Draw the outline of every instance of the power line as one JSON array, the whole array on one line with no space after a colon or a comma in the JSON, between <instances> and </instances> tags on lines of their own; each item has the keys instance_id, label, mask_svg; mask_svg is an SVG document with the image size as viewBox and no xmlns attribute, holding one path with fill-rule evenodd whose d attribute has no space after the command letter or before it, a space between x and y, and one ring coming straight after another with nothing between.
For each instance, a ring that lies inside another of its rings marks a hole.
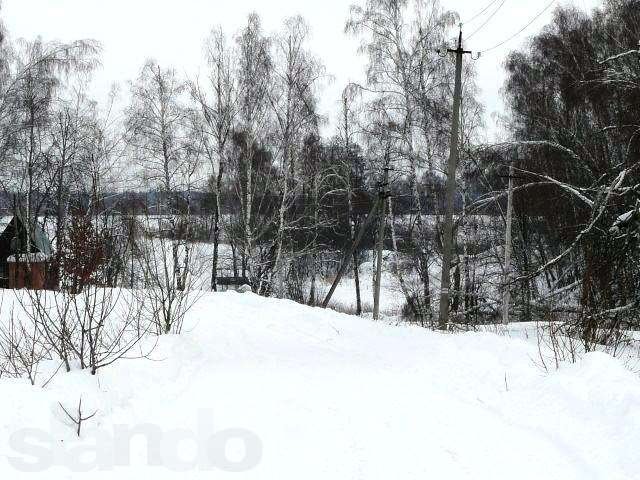
<instances>
[{"instance_id":1,"label":"power line","mask_svg":"<svg viewBox=\"0 0 640 480\"><path fill-rule=\"evenodd\" d=\"M556 0L552 0L547 6L534 17L523 27L514 34L506 39L495 45L482 51L478 52L482 54L489 52L498 48L509 42L518 36L523 32L544 14L550 7L558 1Z\"/></svg>"},{"instance_id":2,"label":"power line","mask_svg":"<svg viewBox=\"0 0 640 480\"><path fill-rule=\"evenodd\" d=\"M464 26L465 25L468 24L472 22L482 15L493 5L499 1L500 0L492 0L491 2L475 15L473 17L466 21L462 22Z\"/></svg>"},{"instance_id":3,"label":"power line","mask_svg":"<svg viewBox=\"0 0 640 480\"><path fill-rule=\"evenodd\" d=\"M470 39L481 30L491 21L504 5L506 1L507 0L502 0L500 4L498 6L493 12L487 19L484 23L483 23L467 37L466 37L465 41Z\"/></svg>"}]
</instances>

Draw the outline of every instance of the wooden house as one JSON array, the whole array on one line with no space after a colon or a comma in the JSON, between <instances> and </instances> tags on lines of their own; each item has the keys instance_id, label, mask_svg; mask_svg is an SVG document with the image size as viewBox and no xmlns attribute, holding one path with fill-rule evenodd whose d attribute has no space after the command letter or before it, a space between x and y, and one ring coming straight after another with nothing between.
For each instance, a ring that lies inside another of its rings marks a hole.
<instances>
[{"instance_id":1,"label":"wooden house","mask_svg":"<svg viewBox=\"0 0 640 480\"><path fill-rule=\"evenodd\" d=\"M0 288L6 288L19 289L23 288L38 289L43 289L52 287L50 268L53 252L50 240L40 226L36 225L29 229L22 213L18 211L11 220L0 236Z\"/></svg>"}]
</instances>

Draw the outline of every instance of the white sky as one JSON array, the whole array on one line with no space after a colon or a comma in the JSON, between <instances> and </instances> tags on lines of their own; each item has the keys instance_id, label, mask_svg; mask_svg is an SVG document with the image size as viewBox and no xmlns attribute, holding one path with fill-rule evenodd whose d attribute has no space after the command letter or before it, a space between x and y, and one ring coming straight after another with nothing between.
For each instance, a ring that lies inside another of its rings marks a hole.
<instances>
[{"instance_id":1,"label":"white sky","mask_svg":"<svg viewBox=\"0 0 640 480\"><path fill-rule=\"evenodd\" d=\"M327 88L322 105L324 115L334 115L343 88L348 82L361 80L365 60L357 54L357 41L343 33L350 3L364 0L3 0L1 16L12 37L33 38L39 34L46 40L68 41L83 38L92 38L102 42L104 49L103 65L95 79L95 95L105 98L111 84L116 82L126 89L126 82L134 78L147 58L152 57L164 65L171 65L192 79L203 64L202 44L213 26L220 25L229 33L234 33L242 26L248 13L256 10L262 17L266 31L278 31L283 18L296 14L304 15L312 30L311 49L322 59L334 80ZM464 46L471 50L481 50L492 46L515 33L548 4L548 0L507 0L494 18ZM486 105L488 125L492 122L492 114L503 110L499 92L504 78L502 64L505 54L541 28L550 19L551 9L523 33L504 47L490 52L478 61L479 85L482 91L481 100ZM485 7L491 0L443 0L445 7L459 11L462 20L468 19ZM575 4L585 9L600 5L602 0L573 0ZM468 35L488 18L487 14L465 27ZM488 15L496 8L490 7Z\"/></svg>"}]
</instances>

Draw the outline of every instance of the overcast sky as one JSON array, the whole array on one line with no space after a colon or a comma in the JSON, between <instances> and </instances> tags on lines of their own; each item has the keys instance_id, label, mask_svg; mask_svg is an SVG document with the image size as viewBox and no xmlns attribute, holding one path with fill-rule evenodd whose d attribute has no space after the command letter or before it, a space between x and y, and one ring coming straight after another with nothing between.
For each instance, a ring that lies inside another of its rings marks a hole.
<instances>
[{"instance_id":1,"label":"overcast sky","mask_svg":"<svg viewBox=\"0 0 640 480\"><path fill-rule=\"evenodd\" d=\"M283 18L299 13L306 18L312 29L311 49L322 59L334 80L326 89L322 104L323 114L331 115L335 112L342 89L349 81L361 81L364 61L357 53L357 41L343 33L350 3L364 0L79 0L3 0L2 18L12 37L33 38L39 34L46 40L68 41L83 38L92 38L100 41L104 48L103 66L96 75L94 90L97 96L105 97L112 83L118 82L126 89L126 82L134 78L146 59L152 57L164 65L173 66L189 77L195 76L203 63L202 44L214 25L221 25L230 33L236 32L243 24L247 14L254 10L262 16L266 31L278 31ZM509 37L519 30L548 4L550 0L505 0L503 5L489 23L476 34L465 47L475 51L486 49ZM487 123L491 122L493 113L502 111L500 91L504 77L501 65L506 53L519 45L538 30L549 20L552 8L522 34L508 44L485 55L477 62L482 99L487 111ZM491 0L443 0L445 7L459 11L462 20L469 19L488 4ZM487 13L464 27L469 34L482 25L493 11L492 6ZM601 0L573 0L579 8L590 9L601 4ZM497 0L496 7L503 1Z\"/></svg>"}]
</instances>

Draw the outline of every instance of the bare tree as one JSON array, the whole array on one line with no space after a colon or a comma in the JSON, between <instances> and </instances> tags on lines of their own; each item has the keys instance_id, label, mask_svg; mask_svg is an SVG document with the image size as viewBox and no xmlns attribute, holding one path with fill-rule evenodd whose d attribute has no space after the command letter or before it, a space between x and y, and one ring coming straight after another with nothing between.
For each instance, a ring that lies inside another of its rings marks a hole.
<instances>
[{"instance_id":1,"label":"bare tree","mask_svg":"<svg viewBox=\"0 0 640 480\"><path fill-rule=\"evenodd\" d=\"M258 265L250 265L253 261L255 243L259 234L255 227L253 216L257 208L254 204L256 193L255 160L259 143L266 135L269 124L268 92L272 84L272 61L270 53L271 40L263 34L260 18L254 13L248 16L247 24L237 37L239 56L237 75L239 84L239 104L238 129L242 132L243 146L240 158L241 184L237 193L240 198L242 237L242 277L256 276ZM258 288L260 280L253 279L254 287Z\"/></svg>"},{"instance_id":2,"label":"bare tree","mask_svg":"<svg viewBox=\"0 0 640 480\"><path fill-rule=\"evenodd\" d=\"M71 74L91 71L97 63L97 55L100 50L99 44L89 41L81 41L70 44L48 43L37 40L33 42L21 42L10 64L10 79L0 95L0 122L7 121L4 130L7 140L5 146L12 165L5 170L10 175L2 181L6 190L20 193L18 200L24 209L27 223L31 229L41 211L46 194L51 188L47 173L50 168L48 151L51 145L47 132L52 120L52 106L57 91L61 88L66 77Z\"/></svg>"},{"instance_id":3,"label":"bare tree","mask_svg":"<svg viewBox=\"0 0 640 480\"><path fill-rule=\"evenodd\" d=\"M206 87L199 84L192 85L192 94L200 110L204 125L202 146L207 159L209 160L212 178L216 178L212 185L214 194L213 231L213 249L211 287L213 291L217 290L216 280L218 268L219 252L221 233L222 212L221 207L224 172L228 162L227 156L231 141L238 111L238 87L235 74L237 67L237 58L232 48L228 45L226 37L222 29L213 30L206 44L206 50L209 69Z\"/></svg>"},{"instance_id":4,"label":"bare tree","mask_svg":"<svg viewBox=\"0 0 640 480\"><path fill-rule=\"evenodd\" d=\"M145 241L140 243L140 255L144 278L142 288L134 290L134 294L143 307L142 312L144 323L153 325L154 333L160 335L181 333L186 315L202 294L203 281L193 273L202 270L203 264L203 257L196 251L186 255L179 249L177 253L178 258L188 259L188 263L182 265L183 271L187 272L178 288L173 274L174 270L170 260L174 257L175 244L169 239L158 233L156 222L153 218L148 218L143 223ZM183 243L178 249L186 248Z\"/></svg>"},{"instance_id":5,"label":"bare tree","mask_svg":"<svg viewBox=\"0 0 640 480\"><path fill-rule=\"evenodd\" d=\"M356 97L360 90L357 85L351 84L345 87L342 96L342 105L340 129L339 135L342 141L344 149L344 156L343 175L346 192L347 214L347 219L349 226L350 240L353 244L356 238L357 225L353 207L355 171L357 167L353 164L356 159L354 150L355 146L355 131L358 120L357 114L354 108ZM358 249L354 249L353 256L353 269L356 303L356 315L362 315L362 306L359 265L360 262Z\"/></svg>"},{"instance_id":6,"label":"bare tree","mask_svg":"<svg viewBox=\"0 0 640 480\"><path fill-rule=\"evenodd\" d=\"M260 285L259 292L271 292L278 289L274 279L279 273L283 255L285 237L287 230L296 227L291 222L289 211L296 198L301 192L301 182L296 182L296 176L299 171L300 154L304 146L304 140L308 135L317 134L319 123L319 119L316 109L316 92L324 70L319 61L311 56L305 45L308 35L308 27L301 17L294 17L285 21L284 32L276 37L274 43L273 68L273 86L268 92L268 96L275 120L274 141L277 161L281 176L279 189L281 193L278 211L274 253L269 266L270 273L266 285Z\"/></svg>"},{"instance_id":7,"label":"bare tree","mask_svg":"<svg viewBox=\"0 0 640 480\"><path fill-rule=\"evenodd\" d=\"M155 188L160 198L160 211L155 219L148 217L146 228L156 239L143 248L143 266L152 306L153 315L162 315L158 320L163 326L158 333L169 333L177 328L177 319L183 315L183 306L192 280L192 191L198 180L201 157L201 146L192 144L190 133L198 126L193 113L186 105L187 84L179 79L175 71L170 69L163 69L153 61L149 61L143 68L138 79L132 86L132 103L127 112L128 139L133 153L138 159L143 176L147 184Z\"/></svg>"},{"instance_id":8,"label":"bare tree","mask_svg":"<svg viewBox=\"0 0 640 480\"><path fill-rule=\"evenodd\" d=\"M0 327L0 376L9 376L13 378L27 377L32 385L35 385L38 377L38 368L41 362L51 358L51 349L43 337L41 331L32 323L16 315L14 307L12 308L8 322Z\"/></svg>"}]
</instances>

